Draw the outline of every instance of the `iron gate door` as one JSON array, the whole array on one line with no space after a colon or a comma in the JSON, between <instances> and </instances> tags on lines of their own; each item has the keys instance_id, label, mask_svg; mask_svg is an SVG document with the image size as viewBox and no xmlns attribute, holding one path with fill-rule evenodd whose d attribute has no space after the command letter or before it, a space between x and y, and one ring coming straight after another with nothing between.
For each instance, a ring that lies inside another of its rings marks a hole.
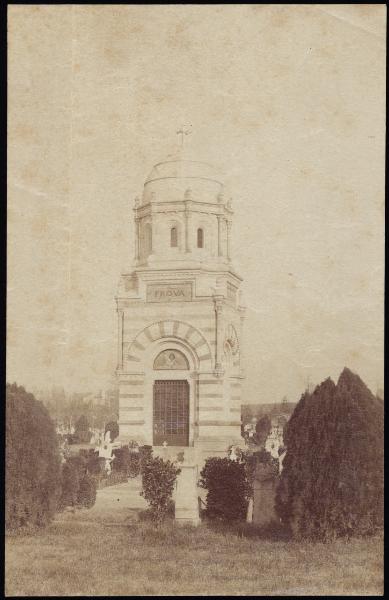
<instances>
[{"instance_id":1,"label":"iron gate door","mask_svg":"<svg viewBox=\"0 0 389 600\"><path fill-rule=\"evenodd\" d=\"M189 446L189 385L187 380L157 380L154 382L153 395L153 445L160 446L165 441L171 446Z\"/></svg>"}]
</instances>

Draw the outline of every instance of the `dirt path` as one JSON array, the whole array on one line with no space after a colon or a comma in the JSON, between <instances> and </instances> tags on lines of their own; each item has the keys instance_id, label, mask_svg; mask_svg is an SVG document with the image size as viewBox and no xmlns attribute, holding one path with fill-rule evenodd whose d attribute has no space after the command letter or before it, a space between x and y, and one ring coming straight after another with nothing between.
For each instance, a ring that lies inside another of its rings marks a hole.
<instances>
[{"instance_id":1,"label":"dirt path","mask_svg":"<svg viewBox=\"0 0 389 600\"><path fill-rule=\"evenodd\" d=\"M136 519L139 511L147 508L147 503L140 494L141 488L141 479L138 477L127 482L104 488L97 491L97 496L95 505L91 509L66 513L66 518L70 518L73 521L79 518L83 523L100 521L106 524L113 523L111 524L124 523Z\"/></svg>"}]
</instances>

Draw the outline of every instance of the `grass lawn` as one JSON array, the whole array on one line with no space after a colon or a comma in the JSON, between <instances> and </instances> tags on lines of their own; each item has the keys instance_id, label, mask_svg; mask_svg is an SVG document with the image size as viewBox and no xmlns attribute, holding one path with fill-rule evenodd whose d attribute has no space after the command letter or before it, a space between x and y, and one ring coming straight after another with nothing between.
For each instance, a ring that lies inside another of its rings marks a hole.
<instances>
[{"instance_id":1,"label":"grass lawn","mask_svg":"<svg viewBox=\"0 0 389 600\"><path fill-rule=\"evenodd\" d=\"M148 522L110 523L88 518L88 510L73 514L61 514L49 527L35 535L20 535L6 539L6 581L5 592L7 596L128 595L368 595L383 594L382 536L363 540L339 541L325 545L266 540L254 535L245 537L237 533L215 532L203 525L196 529L167 525L157 532Z\"/></svg>"}]
</instances>

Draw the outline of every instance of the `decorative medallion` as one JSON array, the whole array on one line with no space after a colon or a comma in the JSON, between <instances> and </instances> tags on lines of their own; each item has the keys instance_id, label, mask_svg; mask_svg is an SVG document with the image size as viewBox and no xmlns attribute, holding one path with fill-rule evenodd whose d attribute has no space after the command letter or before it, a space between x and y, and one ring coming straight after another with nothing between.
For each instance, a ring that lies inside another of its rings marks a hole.
<instances>
[{"instance_id":1,"label":"decorative medallion","mask_svg":"<svg viewBox=\"0 0 389 600\"><path fill-rule=\"evenodd\" d=\"M157 357L154 362L154 370L188 370L189 366L188 362L185 356L180 352L176 350L169 350L169 349L161 352Z\"/></svg>"},{"instance_id":2,"label":"decorative medallion","mask_svg":"<svg viewBox=\"0 0 389 600\"><path fill-rule=\"evenodd\" d=\"M239 346L238 337L235 329L233 325L231 324L230 324L227 329L227 330L225 338L225 342L227 342L231 348L231 351L233 355L237 354L239 350Z\"/></svg>"}]
</instances>

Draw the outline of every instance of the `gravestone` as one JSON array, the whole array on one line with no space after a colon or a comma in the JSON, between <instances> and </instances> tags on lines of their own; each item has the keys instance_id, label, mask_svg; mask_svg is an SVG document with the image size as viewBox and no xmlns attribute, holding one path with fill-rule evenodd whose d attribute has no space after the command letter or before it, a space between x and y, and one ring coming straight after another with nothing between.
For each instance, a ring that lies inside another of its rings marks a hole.
<instances>
[{"instance_id":1,"label":"gravestone","mask_svg":"<svg viewBox=\"0 0 389 600\"><path fill-rule=\"evenodd\" d=\"M177 477L175 496L175 519L178 524L190 524L196 526L200 523L199 510L199 506L197 485L198 473L198 464L191 460L185 459L186 457L182 455L179 465L181 472Z\"/></svg>"},{"instance_id":2,"label":"gravestone","mask_svg":"<svg viewBox=\"0 0 389 600\"><path fill-rule=\"evenodd\" d=\"M275 498L277 479L277 469L272 463L260 463L259 462L256 467L253 486L254 492L252 518L252 522L260 526L265 526L269 524L273 521L279 521L275 509Z\"/></svg>"}]
</instances>

